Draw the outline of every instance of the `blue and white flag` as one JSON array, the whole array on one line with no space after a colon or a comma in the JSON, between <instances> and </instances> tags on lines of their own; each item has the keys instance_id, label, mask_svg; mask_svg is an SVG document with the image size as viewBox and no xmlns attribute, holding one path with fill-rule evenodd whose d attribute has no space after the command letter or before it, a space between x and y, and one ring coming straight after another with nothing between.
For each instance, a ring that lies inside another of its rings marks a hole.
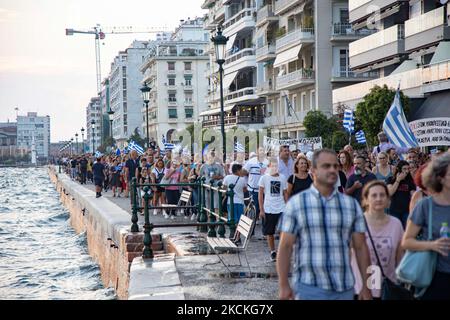
<instances>
[{"instance_id":1,"label":"blue and white flag","mask_svg":"<svg viewBox=\"0 0 450 320\"><path fill-rule=\"evenodd\" d=\"M175 145L171 143L164 143L164 150L167 151L175 149Z\"/></svg>"},{"instance_id":2,"label":"blue and white flag","mask_svg":"<svg viewBox=\"0 0 450 320\"><path fill-rule=\"evenodd\" d=\"M135 150L140 155L144 154L144 149L140 146L134 141L130 141L128 148L131 150Z\"/></svg>"},{"instance_id":3,"label":"blue and white flag","mask_svg":"<svg viewBox=\"0 0 450 320\"><path fill-rule=\"evenodd\" d=\"M116 153L117 156L120 156L121 154L120 148L117 148Z\"/></svg>"},{"instance_id":4,"label":"blue and white flag","mask_svg":"<svg viewBox=\"0 0 450 320\"><path fill-rule=\"evenodd\" d=\"M391 143L399 147L410 148L417 147L418 143L412 131L409 126L402 108L400 96L400 91L401 90L397 89L396 95L383 123L383 130Z\"/></svg>"},{"instance_id":5,"label":"blue and white flag","mask_svg":"<svg viewBox=\"0 0 450 320\"><path fill-rule=\"evenodd\" d=\"M100 151L96 151L95 153L95 157L98 158L102 156L103 155Z\"/></svg>"},{"instance_id":6,"label":"blue and white flag","mask_svg":"<svg viewBox=\"0 0 450 320\"><path fill-rule=\"evenodd\" d=\"M351 133L352 132L354 131L354 114L353 110L349 109L346 109L344 113L343 126L347 131Z\"/></svg>"},{"instance_id":7,"label":"blue and white flag","mask_svg":"<svg viewBox=\"0 0 450 320\"><path fill-rule=\"evenodd\" d=\"M235 145L234 151L237 152L245 152L245 148L238 140Z\"/></svg>"},{"instance_id":8,"label":"blue and white flag","mask_svg":"<svg viewBox=\"0 0 450 320\"><path fill-rule=\"evenodd\" d=\"M367 143L366 142L366 140L365 135L363 130L359 130L361 131L356 132L355 136L358 143L363 144Z\"/></svg>"},{"instance_id":9,"label":"blue and white flag","mask_svg":"<svg viewBox=\"0 0 450 320\"><path fill-rule=\"evenodd\" d=\"M202 153L203 157L207 157L206 156L208 152L209 146L209 144L205 144L207 145L203 148Z\"/></svg>"}]
</instances>

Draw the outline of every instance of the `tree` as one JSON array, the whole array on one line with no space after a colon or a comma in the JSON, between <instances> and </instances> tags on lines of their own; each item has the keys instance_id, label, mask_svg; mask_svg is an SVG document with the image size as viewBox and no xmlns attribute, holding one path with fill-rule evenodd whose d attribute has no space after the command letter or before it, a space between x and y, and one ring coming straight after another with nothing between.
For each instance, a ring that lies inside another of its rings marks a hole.
<instances>
[{"instance_id":1,"label":"tree","mask_svg":"<svg viewBox=\"0 0 450 320\"><path fill-rule=\"evenodd\" d=\"M115 139L109 136L105 138L103 144L97 149L102 153L103 153L107 152L107 148L115 146L116 142Z\"/></svg>"},{"instance_id":2,"label":"tree","mask_svg":"<svg viewBox=\"0 0 450 320\"><path fill-rule=\"evenodd\" d=\"M356 119L356 128L360 125L365 134L366 139L369 145L378 145L377 135L382 129L382 125L386 115L394 99L396 93L396 89L390 89L385 85L382 87L376 86L371 89L370 93L365 96L362 102L358 103L355 113ZM400 91L401 101L405 115L407 116L409 112L409 99Z\"/></svg>"},{"instance_id":3,"label":"tree","mask_svg":"<svg viewBox=\"0 0 450 320\"><path fill-rule=\"evenodd\" d=\"M305 129L305 133L306 137L322 137L323 147L330 148L333 146L332 139L334 131L339 131L338 120L336 116L334 116L327 118L325 114L320 111L310 111L305 117L303 123Z\"/></svg>"},{"instance_id":4,"label":"tree","mask_svg":"<svg viewBox=\"0 0 450 320\"><path fill-rule=\"evenodd\" d=\"M139 146L143 147L147 147L146 144L146 139L142 138L139 133L138 128L136 127L133 134L132 134L128 140L128 144L129 143L132 141L136 142Z\"/></svg>"}]
</instances>

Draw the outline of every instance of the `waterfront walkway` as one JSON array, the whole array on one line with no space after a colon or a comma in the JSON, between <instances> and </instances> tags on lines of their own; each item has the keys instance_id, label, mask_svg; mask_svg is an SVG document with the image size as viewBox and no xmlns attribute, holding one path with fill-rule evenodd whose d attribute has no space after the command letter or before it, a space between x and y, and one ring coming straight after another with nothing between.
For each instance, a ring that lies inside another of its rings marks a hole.
<instances>
[{"instance_id":1,"label":"waterfront walkway","mask_svg":"<svg viewBox=\"0 0 450 320\"><path fill-rule=\"evenodd\" d=\"M261 233L261 225L257 224L254 236L251 240L247 249L248 258L252 271L252 277L249 277L249 272L242 254L243 266L230 268L233 272L231 277L216 255L210 253L206 239L206 233L198 233L195 227L162 228L154 229L153 233L162 234L166 248L169 243L178 253L175 257L175 266L185 299L191 300L212 299L241 299L245 300L254 299L261 300L278 298L278 281L276 274L275 262L270 261L268 246ZM122 198L112 197L112 191L102 192L103 196L126 211L130 213L130 226L131 224L131 207L129 198ZM175 220L164 219L162 215L151 215L149 220L153 223L175 223L192 222L179 216ZM224 256L225 261L237 264L237 254L228 254ZM139 228L143 231L143 216L139 214ZM90 190L94 190L93 184L83 185ZM229 231L227 228L227 236Z\"/></svg>"}]
</instances>

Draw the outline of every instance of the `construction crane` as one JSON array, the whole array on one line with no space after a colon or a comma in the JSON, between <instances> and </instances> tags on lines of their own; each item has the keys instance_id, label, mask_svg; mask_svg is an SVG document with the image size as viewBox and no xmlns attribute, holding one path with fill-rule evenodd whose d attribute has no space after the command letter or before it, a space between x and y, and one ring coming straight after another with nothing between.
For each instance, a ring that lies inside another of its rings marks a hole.
<instances>
[{"instance_id":1,"label":"construction crane","mask_svg":"<svg viewBox=\"0 0 450 320\"><path fill-rule=\"evenodd\" d=\"M91 29L87 30L77 30L69 28L66 28L66 36L71 36L75 34L91 34L95 36L95 43L96 65L97 89L98 94L101 90L101 73L100 50L100 40L105 39L105 34L121 34L144 33L163 33L169 30L165 27L159 28L151 27L143 29L138 30L130 26L126 27L102 27L98 24Z\"/></svg>"}]
</instances>

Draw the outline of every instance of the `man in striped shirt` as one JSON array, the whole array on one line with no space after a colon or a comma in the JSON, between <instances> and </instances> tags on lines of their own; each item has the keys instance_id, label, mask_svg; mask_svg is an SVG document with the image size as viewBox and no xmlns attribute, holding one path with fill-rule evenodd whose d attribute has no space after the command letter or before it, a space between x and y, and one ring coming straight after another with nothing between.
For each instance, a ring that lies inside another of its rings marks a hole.
<instances>
[{"instance_id":1,"label":"man in striped shirt","mask_svg":"<svg viewBox=\"0 0 450 320\"><path fill-rule=\"evenodd\" d=\"M279 276L279 294L281 299L332 300L352 300L354 295L354 278L350 263L350 242L354 248L363 282L367 283L368 275L366 271L370 264L369 252L365 240L365 227L362 210L355 199L338 192L334 187L338 178L338 170L339 166L336 154L333 150L323 149L315 152L312 161L312 173L315 181L310 188L292 197L289 201L281 221L280 228L281 233L277 263L277 269ZM289 286L288 276L294 243L296 250L296 264L293 270L294 278L294 289ZM371 293L365 285L360 294L359 299L371 299Z\"/></svg>"}]
</instances>

